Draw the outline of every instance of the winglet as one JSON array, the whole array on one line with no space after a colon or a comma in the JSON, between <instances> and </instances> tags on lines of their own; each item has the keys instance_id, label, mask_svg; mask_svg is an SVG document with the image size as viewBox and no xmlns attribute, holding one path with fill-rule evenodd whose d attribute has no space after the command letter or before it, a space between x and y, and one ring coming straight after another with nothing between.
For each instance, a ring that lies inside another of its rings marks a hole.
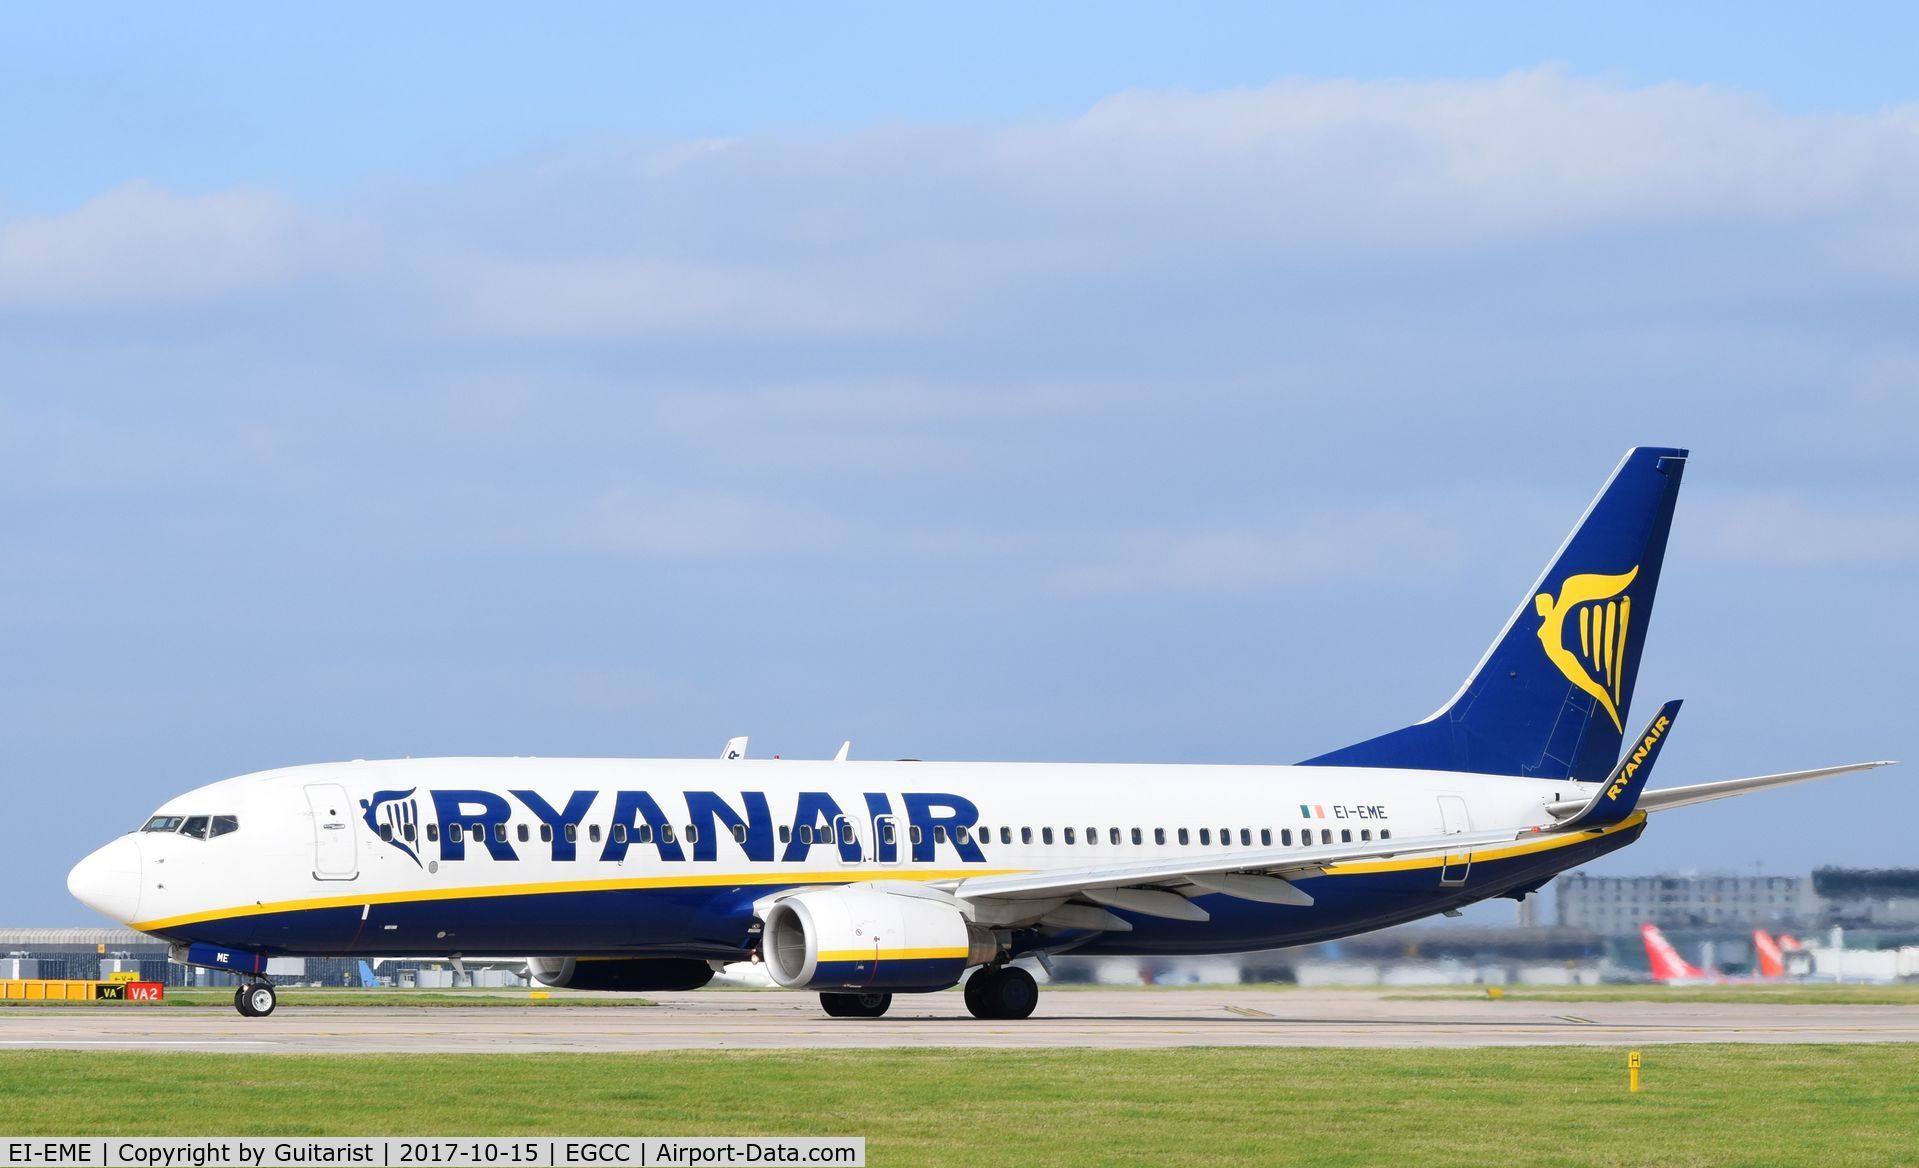
<instances>
[{"instance_id":1,"label":"winglet","mask_svg":"<svg viewBox=\"0 0 1919 1168\"><path fill-rule=\"evenodd\" d=\"M1661 748L1682 704L1679 699L1664 704L1636 741L1636 745L1620 762L1611 775L1578 813L1558 826L1559 830L1586 829L1608 826L1622 821L1633 812L1649 778Z\"/></svg>"}]
</instances>

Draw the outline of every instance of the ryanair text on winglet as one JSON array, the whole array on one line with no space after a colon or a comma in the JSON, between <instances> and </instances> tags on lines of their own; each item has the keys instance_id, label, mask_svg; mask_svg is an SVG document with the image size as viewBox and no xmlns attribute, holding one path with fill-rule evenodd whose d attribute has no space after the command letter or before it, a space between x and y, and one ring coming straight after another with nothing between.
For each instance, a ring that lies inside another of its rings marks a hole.
<instances>
[{"instance_id":1,"label":"ryanair text on winglet","mask_svg":"<svg viewBox=\"0 0 1919 1168\"><path fill-rule=\"evenodd\" d=\"M1670 719L1661 715L1654 722L1623 768L1619 779L1615 781L1607 793L1608 800L1617 799L1631 778L1670 724Z\"/></svg>"}]
</instances>

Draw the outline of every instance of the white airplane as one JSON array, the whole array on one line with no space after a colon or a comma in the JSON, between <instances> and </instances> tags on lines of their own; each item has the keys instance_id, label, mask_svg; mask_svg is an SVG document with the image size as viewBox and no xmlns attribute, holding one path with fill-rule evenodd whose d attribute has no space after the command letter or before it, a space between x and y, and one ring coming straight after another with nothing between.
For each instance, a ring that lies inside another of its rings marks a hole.
<instances>
[{"instance_id":1,"label":"white airplane","mask_svg":"<svg viewBox=\"0 0 1919 1168\"><path fill-rule=\"evenodd\" d=\"M71 893L108 917L170 942L177 961L241 973L236 1008L257 1017L276 1005L265 962L277 955L522 957L545 984L628 991L701 987L725 964L758 960L781 987L817 991L830 1016L876 1017L897 994L965 987L966 1006L979 1018L1024 1018L1036 1008L1036 981L1012 960L1053 954L1192 955L1268 949L1341 937L1537 889L1559 873L1634 842L1654 812L1884 764L1866 763L1647 791L1645 784L1679 706L1669 702L1636 738L1622 735L1687 452L1644 447L1629 452L1457 693L1426 720L1292 766L1110 765L826 761L453 758L342 762L286 768L216 782L168 800L143 825L84 858L68 876Z\"/></svg>"}]
</instances>

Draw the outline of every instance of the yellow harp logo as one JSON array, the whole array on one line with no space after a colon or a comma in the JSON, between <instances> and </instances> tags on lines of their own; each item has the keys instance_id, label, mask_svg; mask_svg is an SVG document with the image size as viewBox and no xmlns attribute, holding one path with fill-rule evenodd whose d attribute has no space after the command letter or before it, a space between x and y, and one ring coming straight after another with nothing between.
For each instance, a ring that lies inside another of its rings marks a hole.
<instances>
[{"instance_id":1,"label":"yellow harp logo","mask_svg":"<svg viewBox=\"0 0 1919 1168\"><path fill-rule=\"evenodd\" d=\"M1617 729L1623 729L1617 708L1622 684L1631 611L1631 598L1623 595L1637 575L1638 566L1620 575L1580 574L1568 577L1562 584L1557 599L1547 592L1535 596L1535 608L1542 621L1538 634L1549 660L1576 686L1596 699L1605 709ZM1565 643L1570 623L1577 623L1579 648L1577 654Z\"/></svg>"}]
</instances>

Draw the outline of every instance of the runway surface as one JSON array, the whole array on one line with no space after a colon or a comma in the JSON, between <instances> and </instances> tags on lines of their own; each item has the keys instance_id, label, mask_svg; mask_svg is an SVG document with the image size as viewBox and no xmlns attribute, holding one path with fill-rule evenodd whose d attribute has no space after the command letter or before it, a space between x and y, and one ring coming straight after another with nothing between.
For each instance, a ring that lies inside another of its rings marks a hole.
<instances>
[{"instance_id":1,"label":"runway surface","mask_svg":"<svg viewBox=\"0 0 1919 1168\"><path fill-rule=\"evenodd\" d=\"M1358 991L1264 991L1225 988L1187 991L1045 991L1037 1015L1023 1022L983 1022L966 1015L960 994L899 995L889 1015L879 1020L828 1019L810 993L710 991L653 995L655 1007L303 1007L292 997L269 1019L244 1019L228 1008L114 1006L0 1009L0 1049L159 1049L245 1053L377 1052L464 1053L907 1047L1028 1048L1152 1048L1186 1046L1478 1047L1514 1045L1632 1045L1716 1042L1775 1043L1919 1041L1919 1007L1901 1006L1455 1000L1392 1000L1388 994Z\"/></svg>"}]
</instances>

